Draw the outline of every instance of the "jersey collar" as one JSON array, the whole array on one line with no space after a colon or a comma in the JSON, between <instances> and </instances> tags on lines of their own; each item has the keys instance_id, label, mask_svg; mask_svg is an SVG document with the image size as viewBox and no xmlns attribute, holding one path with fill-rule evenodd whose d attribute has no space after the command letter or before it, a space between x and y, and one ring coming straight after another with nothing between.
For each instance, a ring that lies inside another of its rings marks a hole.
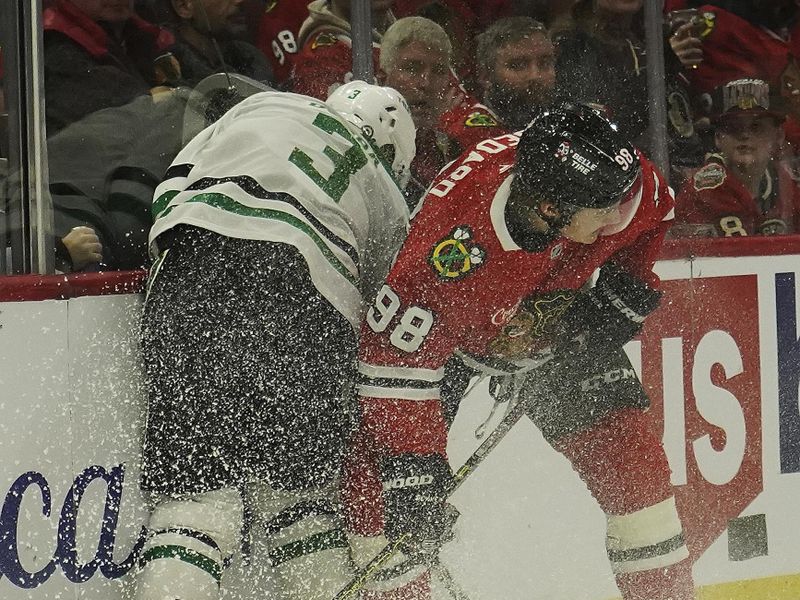
<instances>
[{"instance_id":1,"label":"jersey collar","mask_svg":"<svg viewBox=\"0 0 800 600\"><path fill-rule=\"evenodd\" d=\"M492 201L490 207L490 214L492 225L503 250L508 251L521 250L520 246L515 242L509 231L505 216L506 208L511 190L511 183L513 179L513 173L509 175L498 188Z\"/></svg>"}]
</instances>

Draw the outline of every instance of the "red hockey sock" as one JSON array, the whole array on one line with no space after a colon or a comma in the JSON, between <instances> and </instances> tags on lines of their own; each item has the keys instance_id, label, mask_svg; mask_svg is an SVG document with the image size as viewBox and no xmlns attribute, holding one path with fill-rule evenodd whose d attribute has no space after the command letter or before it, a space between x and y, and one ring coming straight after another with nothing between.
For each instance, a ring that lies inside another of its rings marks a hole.
<instances>
[{"instance_id":1,"label":"red hockey sock","mask_svg":"<svg viewBox=\"0 0 800 600\"><path fill-rule=\"evenodd\" d=\"M407 584L394 589L385 591L365 590L361 591L361 600L430 600L431 596L430 583L430 572L426 571L418 577Z\"/></svg>"},{"instance_id":2,"label":"red hockey sock","mask_svg":"<svg viewBox=\"0 0 800 600\"><path fill-rule=\"evenodd\" d=\"M695 600L690 560L685 560L669 567L616 575L617 585L625 600Z\"/></svg>"}]
</instances>

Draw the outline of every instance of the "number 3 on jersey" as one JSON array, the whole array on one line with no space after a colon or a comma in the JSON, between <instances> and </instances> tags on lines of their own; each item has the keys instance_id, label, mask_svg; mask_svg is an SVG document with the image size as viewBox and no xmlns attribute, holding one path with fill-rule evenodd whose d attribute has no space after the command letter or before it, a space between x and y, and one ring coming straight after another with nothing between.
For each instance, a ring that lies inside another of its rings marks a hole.
<instances>
[{"instance_id":1,"label":"number 3 on jersey","mask_svg":"<svg viewBox=\"0 0 800 600\"><path fill-rule=\"evenodd\" d=\"M391 343L399 349L409 353L418 350L433 325L433 316L431 312L416 306L411 306L403 312L398 324L392 330L389 338ZM370 307L367 312L366 319L371 329L377 333L385 331L401 307L400 300L394 291L388 286L384 285L377 295L374 306Z\"/></svg>"}]
</instances>

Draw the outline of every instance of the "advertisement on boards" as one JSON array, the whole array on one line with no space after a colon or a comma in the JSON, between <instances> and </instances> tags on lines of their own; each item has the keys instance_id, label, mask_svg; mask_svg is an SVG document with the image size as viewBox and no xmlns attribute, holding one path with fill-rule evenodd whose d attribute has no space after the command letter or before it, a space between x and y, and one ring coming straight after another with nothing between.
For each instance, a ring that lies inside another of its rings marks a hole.
<instances>
[{"instance_id":1,"label":"advertisement on boards","mask_svg":"<svg viewBox=\"0 0 800 600\"><path fill-rule=\"evenodd\" d=\"M800 419L798 397L800 370L797 293L798 256L703 258L659 262L658 271L664 283L665 300L640 337L626 348L652 399L651 415L661 424L677 496L703 599L736 600L755 597L778 600L800 597L800 569L795 561L800 528L793 499L800 497ZM3 502L0 514L0 598L131 598L130 575L143 541L148 506L138 490L138 456L144 399L137 344L140 295L127 295L0 303L0 375L3 459L0 468ZM605 517L564 458L551 449L530 422L523 418L452 499L461 513L455 540L443 549L442 561L472 600L557 598L605 600L618 596L604 552ZM474 432L488 417L491 428L503 414L490 415L492 404L485 382L479 383L464 402L451 432L450 463L458 466L480 443ZM258 589L230 586L227 598L260 598ZM448 596L435 582L436 598Z\"/></svg>"}]
</instances>

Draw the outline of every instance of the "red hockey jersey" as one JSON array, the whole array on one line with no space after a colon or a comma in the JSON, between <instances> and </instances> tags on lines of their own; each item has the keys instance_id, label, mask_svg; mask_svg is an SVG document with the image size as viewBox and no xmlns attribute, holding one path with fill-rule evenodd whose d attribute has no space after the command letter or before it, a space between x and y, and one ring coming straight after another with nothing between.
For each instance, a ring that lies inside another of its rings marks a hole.
<instances>
[{"instance_id":1,"label":"red hockey jersey","mask_svg":"<svg viewBox=\"0 0 800 600\"><path fill-rule=\"evenodd\" d=\"M767 170L762 179L760 195L754 199L744 184L719 161L708 163L694 173L692 177L681 189L676 201L676 215L674 233L678 235L723 237L785 234L800 231L800 190L784 166Z\"/></svg>"},{"instance_id":2,"label":"red hockey jersey","mask_svg":"<svg viewBox=\"0 0 800 600\"><path fill-rule=\"evenodd\" d=\"M269 61L273 72L276 84L280 87L285 86L290 78L294 59L299 51L298 42L298 35L302 24L309 14L307 4L301 1L291 0L269 0L266 4L260 21L256 44Z\"/></svg>"},{"instance_id":3,"label":"red hockey jersey","mask_svg":"<svg viewBox=\"0 0 800 600\"><path fill-rule=\"evenodd\" d=\"M542 301L543 312L558 311L604 262L611 259L655 286L658 282L651 270L674 211L673 193L652 164L642 157L642 172L638 184L623 205L623 221L588 246L559 237L537 252L524 251L511 237L504 216L509 196L518 135L507 134L478 143L440 173L429 190L394 265L373 306L369 308L361 331L359 395L362 407L362 432L371 438L380 453L445 453L446 433L438 396L445 361L455 353L478 357L484 363L493 359L489 346L515 314L523 299L535 296Z\"/></svg>"},{"instance_id":4,"label":"red hockey jersey","mask_svg":"<svg viewBox=\"0 0 800 600\"><path fill-rule=\"evenodd\" d=\"M484 139L498 136L510 132L489 108L471 98L467 98L465 102L444 112L439 120L439 129L445 133L448 137L456 141L462 149L469 148Z\"/></svg>"}]
</instances>

